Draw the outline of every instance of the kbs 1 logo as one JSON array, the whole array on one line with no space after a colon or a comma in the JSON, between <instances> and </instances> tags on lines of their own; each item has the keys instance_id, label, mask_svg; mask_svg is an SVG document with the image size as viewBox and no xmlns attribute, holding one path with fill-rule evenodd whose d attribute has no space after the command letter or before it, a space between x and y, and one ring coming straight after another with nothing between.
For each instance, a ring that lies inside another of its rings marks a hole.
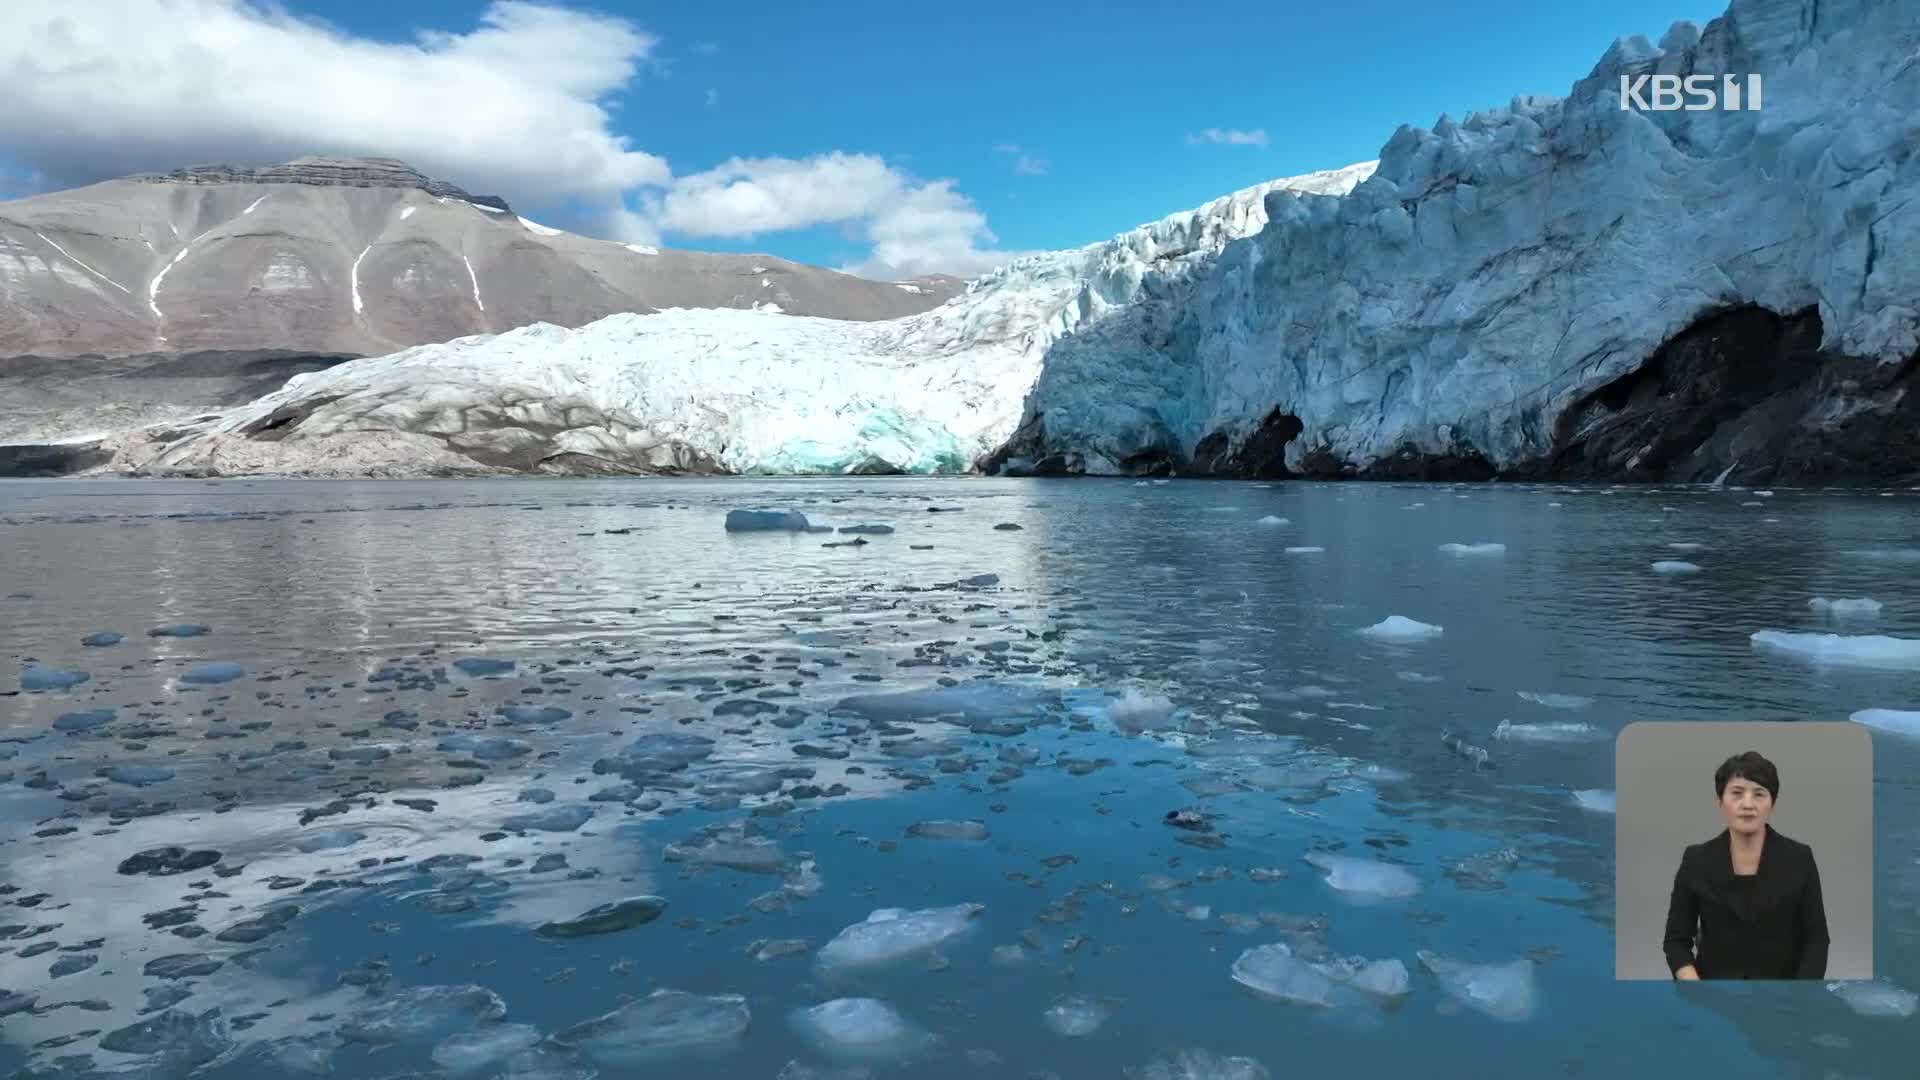
<instances>
[{"instance_id":1,"label":"kbs 1 logo","mask_svg":"<svg viewBox=\"0 0 1920 1080\"><path fill-rule=\"evenodd\" d=\"M1647 75L1630 76L1622 74L1620 78L1620 106L1622 110L1665 112L1670 111L1759 111L1762 103L1762 79L1759 74L1710 76Z\"/></svg>"}]
</instances>

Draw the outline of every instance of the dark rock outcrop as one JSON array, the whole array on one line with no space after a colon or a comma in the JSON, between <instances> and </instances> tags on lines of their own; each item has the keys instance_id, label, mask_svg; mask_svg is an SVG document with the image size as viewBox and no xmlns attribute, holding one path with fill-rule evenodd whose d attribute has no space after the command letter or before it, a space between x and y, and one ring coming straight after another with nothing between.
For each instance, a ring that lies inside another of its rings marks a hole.
<instances>
[{"instance_id":1,"label":"dark rock outcrop","mask_svg":"<svg viewBox=\"0 0 1920 1080\"><path fill-rule=\"evenodd\" d=\"M400 160L387 158L351 158L308 156L285 163L253 168L216 164L192 166L163 173L142 174L129 178L140 182L203 185L248 184L300 184L321 187L394 188L416 189L438 198L448 198L511 213L508 203L497 195L476 196L451 183L428 177Z\"/></svg>"}]
</instances>

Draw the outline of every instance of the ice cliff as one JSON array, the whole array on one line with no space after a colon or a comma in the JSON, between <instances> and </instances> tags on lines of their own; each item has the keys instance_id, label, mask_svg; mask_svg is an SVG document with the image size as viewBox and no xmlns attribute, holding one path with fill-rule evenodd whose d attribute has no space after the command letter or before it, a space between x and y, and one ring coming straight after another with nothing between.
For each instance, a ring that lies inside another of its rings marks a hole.
<instances>
[{"instance_id":1,"label":"ice cliff","mask_svg":"<svg viewBox=\"0 0 1920 1080\"><path fill-rule=\"evenodd\" d=\"M722 472L806 473L966 471L1010 436L1049 347L1146 297L1166 297L1229 243L1261 228L1268 194L1280 190L1341 194L1372 172L1370 163L1258 185L1088 247L1022 258L971 283L966 293L931 311L895 320L864 323L753 311L682 309L612 316L573 330L544 324L415 348L294 377L281 390L243 406L196 419L123 432L79 457L88 467L113 454L103 470L148 473L341 475L451 475L505 471L581 473Z\"/></svg>"},{"instance_id":2,"label":"ice cliff","mask_svg":"<svg viewBox=\"0 0 1920 1080\"><path fill-rule=\"evenodd\" d=\"M1641 37L1619 40L1566 99L1516 99L1509 107L1393 134L1372 177L1341 199L1277 191L1267 197L1268 225L1163 296L1153 296L1054 345L1015 438L990 464L1052 471L1425 476L1549 475L1688 480L1719 477L1910 475L1920 472L1912 378L1920 351L1920 0L1738 0L1704 29L1677 23L1656 46ZM1760 111L1623 111L1620 74L1762 74L1765 92Z\"/></svg>"}]
</instances>

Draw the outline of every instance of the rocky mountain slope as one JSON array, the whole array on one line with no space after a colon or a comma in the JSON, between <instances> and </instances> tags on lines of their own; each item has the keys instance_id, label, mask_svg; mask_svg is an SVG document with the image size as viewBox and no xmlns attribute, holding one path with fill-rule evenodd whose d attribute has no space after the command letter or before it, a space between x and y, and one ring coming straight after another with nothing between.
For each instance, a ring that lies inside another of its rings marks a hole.
<instances>
[{"instance_id":1,"label":"rocky mountain slope","mask_svg":"<svg viewBox=\"0 0 1920 1080\"><path fill-rule=\"evenodd\" d=\"M541 322L576 327L611 314L679 307L757 308L840 319L886 319L930 309L958 292L963 283L951 278L875 281L765 256L685 252L589 239L518 217L501 198L472 195L390 159L307 158L262 170L209 166L119 180L0 204L0 356L122 356L227 350L369 355Z\"/></svg>"},{"instance_id":2,"label":"rocky mountain slope","mask_svg":"<svg viewBox=\"0 0 1920 1080\"><path fill-rule=\"evenodd\" d=\"M865 472L966 470L1010 433L1049 346L1147 296L1163 295L1227 244L1262 227L1266 195L1275 190L1345 192L1373 171L1369 164L1260 185L1084 248L1022 258L972 283L965 294L934 310L896 320L861 322L712 309L617 315L575 330L545 324L347 363L294 378L278 393L204 418L38 449L32 458L45 472L80 468L153 474L446 475L500 472Z\"/></svg>"}]
</instances>

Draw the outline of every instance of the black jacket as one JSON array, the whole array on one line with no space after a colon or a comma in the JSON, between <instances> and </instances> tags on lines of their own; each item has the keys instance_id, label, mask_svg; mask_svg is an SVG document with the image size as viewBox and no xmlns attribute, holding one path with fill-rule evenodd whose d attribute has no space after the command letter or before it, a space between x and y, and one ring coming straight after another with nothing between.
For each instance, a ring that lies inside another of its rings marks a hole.
<instances>
[{"instance_id":1,"label":"black jacket","mask_svg":"<svg viewBox=\"0 0 1920 1080\"><path fill-rule=\"evenodd\" d=\"M1757 874L1747 879L1736 878L1732 868L1729 832L1723 831L1713 839L1686 848L1674 880L1663 945L1670 972L1692 963L1702 979L1819 979L1825 976L1830 944L1818 871L1810 847L1780 834L1768 825Z\"/></svg>"}]
</instances>

